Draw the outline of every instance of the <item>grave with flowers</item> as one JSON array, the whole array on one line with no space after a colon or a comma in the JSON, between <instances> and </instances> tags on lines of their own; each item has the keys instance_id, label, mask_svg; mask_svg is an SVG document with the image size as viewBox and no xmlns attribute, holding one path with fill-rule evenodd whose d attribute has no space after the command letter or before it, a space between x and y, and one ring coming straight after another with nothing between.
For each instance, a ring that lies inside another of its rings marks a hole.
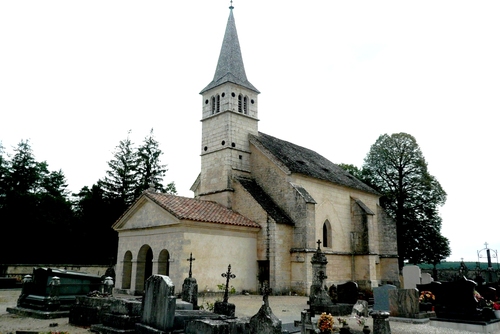
<instances>
[{"instance_id":1,"label":"grave with flowers","mask_svg":"<svg viewBox=\"0 0 500 334\"><path fill-rule=\"evenodd\" d=\"M457 329L483 333L495 332L500 330L500 319L495 318L494 309L494 301L488 300L481 295L477 290L477 283L464 277L462 277L454 281L446 282L441 282L432 286L432 290L426 289L433 292L434 298L434 309L437 316L430 319L431 326Z\"/></svg>"}]
</instances>

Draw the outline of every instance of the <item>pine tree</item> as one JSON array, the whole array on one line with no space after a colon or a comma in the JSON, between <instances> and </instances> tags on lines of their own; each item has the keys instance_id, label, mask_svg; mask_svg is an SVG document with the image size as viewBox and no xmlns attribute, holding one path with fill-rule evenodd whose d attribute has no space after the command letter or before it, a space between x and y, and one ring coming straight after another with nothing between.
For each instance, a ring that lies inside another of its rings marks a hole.
<instances>
[{"instance_id":1,"label":"pine tree","mask_svg":"<svg viewBox=\"0 0 500 334\"><path fill-rule=\"evenodd\" d=\"M63 260L66 255L70 254L68 246L64 249L58 248L58 239L63 234L67 244L71 245L73 236L70 227L73 218L72 207L67 195L65 178L62 171L50 172L46 162L37 162L32 151L29 141L21 141L14 150L14 155L5 172L3 187L5 189L1 214L2 227L7 232L3 244L9 252L3 253L7 257L6 261L32 263L50 262ZM29 253L21 251L26 247L37 251Z\"/></svg>"},{"instance_id":2,"label":"pine tree","mask_svg":"<svg viewBox=\"0 0 500 334\"><path fill-rule=\"evenodd\" d=\"M176 193L174 184L172 183L164 187L162 183L167 170L166 165L162 164L160 158L163 153L160 149L158 141L154 138L153 129L151 129L149 136L145 137L142 145L137 148L137 174L138 184L136 190L136 198L145 190L151 187L162 192Z\"/></svg>"},{"instance_id":3,"label":"pine tree","mask_svg":"<svg viewBox=\"0 0 500 334\"><path fill-rule=\"evenodd\" d=\"M120 141L113 154L114 158L108 162L109 169L106 171L106 175L103 180L99 181L99 185L104 191L104 196L113 203L114 208L118 215L124 212L127 207L132 204L135 198L135 190L137 187L137 155L133 147L133 144L129 138L130 132L125 140Z\"/></svg>"}]
</instances>

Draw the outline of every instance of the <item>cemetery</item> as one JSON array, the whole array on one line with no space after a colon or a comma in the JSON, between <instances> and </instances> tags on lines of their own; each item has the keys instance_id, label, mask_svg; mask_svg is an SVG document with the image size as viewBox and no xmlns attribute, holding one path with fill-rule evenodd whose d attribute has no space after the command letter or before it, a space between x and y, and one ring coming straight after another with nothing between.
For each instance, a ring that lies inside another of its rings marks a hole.
<instances>
[{"instance_id":1,"label":"cemetery","mask_svg":"<svg viewBox=\"0 0 500 334\"><path fill-rule=\"evenodd\" d=\"M168 276L153 274L146 280L143 296L114 296L114 278L50 268L34 268L32 274L25 276L22 281L22 289L15 307L8 307L6 311L20 316L42 319L68 318L71 325L88 329L95 333L137 333L141 334L180 333L200 333L299 333L303 334L322 333L365 333L388 334L397 323L405 323L417 327L427 323L428 328L460 330L481 333L494 333L500 331L500 311L498 270L492 269L474 273L475 279L468 279L460 269L453 280L436 282L431 275L422 272L418 266L407 265L403 267L401 281L374 287L371 294L359 289L356 281L327 286L326 275L328 262L319 242L316 251L310 262L314 278L307 297L307 307L296 314L293 323L284 323L273 313L268 300L274 293L266 283L261 288L262 304L252 317L236 317L236 305L231 303L230 282L238 279L237 266L232 267L230 263L219 278L222 284L221 298L215 302L211 310L198 303L199 296L198 285L192 269L193 253L189 258L189 273L185 280L179 293Z\"/></svg>"}]
</instances>

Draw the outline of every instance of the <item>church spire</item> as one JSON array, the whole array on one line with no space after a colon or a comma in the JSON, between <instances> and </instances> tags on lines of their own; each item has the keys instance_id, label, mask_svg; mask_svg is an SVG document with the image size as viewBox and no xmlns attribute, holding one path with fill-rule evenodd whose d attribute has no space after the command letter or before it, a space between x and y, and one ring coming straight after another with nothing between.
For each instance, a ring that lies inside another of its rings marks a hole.
<instances>
[{"instance_id":1,"label":"church spire","mask_svg":"<svg viewBox=\"0 0 500 334\"><path fill-rule=\"evenodd\" d=\"M260 93L247 79L245 71L238 37L233 12L233 6L231 0L230 12L222 45L214 78L211 83L203 89L200 93L201 94L211 89L227 82L231 82L240 85L257 93Z\"/></svg>"}]
</instances>

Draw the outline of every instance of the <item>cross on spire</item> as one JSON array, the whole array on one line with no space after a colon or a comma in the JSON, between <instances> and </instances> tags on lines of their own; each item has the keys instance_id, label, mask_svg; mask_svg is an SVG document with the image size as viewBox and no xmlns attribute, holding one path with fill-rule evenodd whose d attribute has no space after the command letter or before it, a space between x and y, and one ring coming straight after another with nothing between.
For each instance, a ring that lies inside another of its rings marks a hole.
<instances>
[{"instance_id":1,"label":"cross on spire","mask_svg":"<svg viewBox=\"0 0 500 334\"><path fill-rule=\"evenodd\" d=\"M320 244L322 243L321 240L317 239L319 240L316 242L318 245L318 251L320 248Z\"/></svg>"},{"instance_id":2,"label":"cross on spire","mask_svg":"<svg viewBox=\"0 0 500 334\"><path fill-rule=\"evenodd\" d=\"M189 269L189 278L193 277L192 276L192 262L196 259L192 257L192 253L190 253L190 258L186 260L190 262Z\"/></svg>"},{"instance_id":3,"label":"cross on spire","mask_svg":"<svg viewBox=\"0 0 500 334\"><path fill-rule=\"evenodd\" d=\"M231 266L229 263L228 270L226 273L222 273L221 276L226 278L226 284L225 289L223 302L226 303L228 302L228 291L229 281L230 279L234 279L236 277L235 275L231 273Z\"/></svg>"},{"instance_id":4,"label":"cross on spire","mask_svg":"<svg viewBox=\"0 0 500 334\"><path fill-rule=\"evenodd\" d=\"M232 10L234 8L233 5L233 0L230 0L230 7L228 7Z\"/></svg>"},{"instance_id":5,"label":"cross on spire","mask_svg":"<svg viewBox=\"0 0 500 334\"><path fill-rule=\"evenodd\" d=\"M484 244L486 249L488 249L488 243L486 241L485 244Z\"/></svg>"}]
</instances>

